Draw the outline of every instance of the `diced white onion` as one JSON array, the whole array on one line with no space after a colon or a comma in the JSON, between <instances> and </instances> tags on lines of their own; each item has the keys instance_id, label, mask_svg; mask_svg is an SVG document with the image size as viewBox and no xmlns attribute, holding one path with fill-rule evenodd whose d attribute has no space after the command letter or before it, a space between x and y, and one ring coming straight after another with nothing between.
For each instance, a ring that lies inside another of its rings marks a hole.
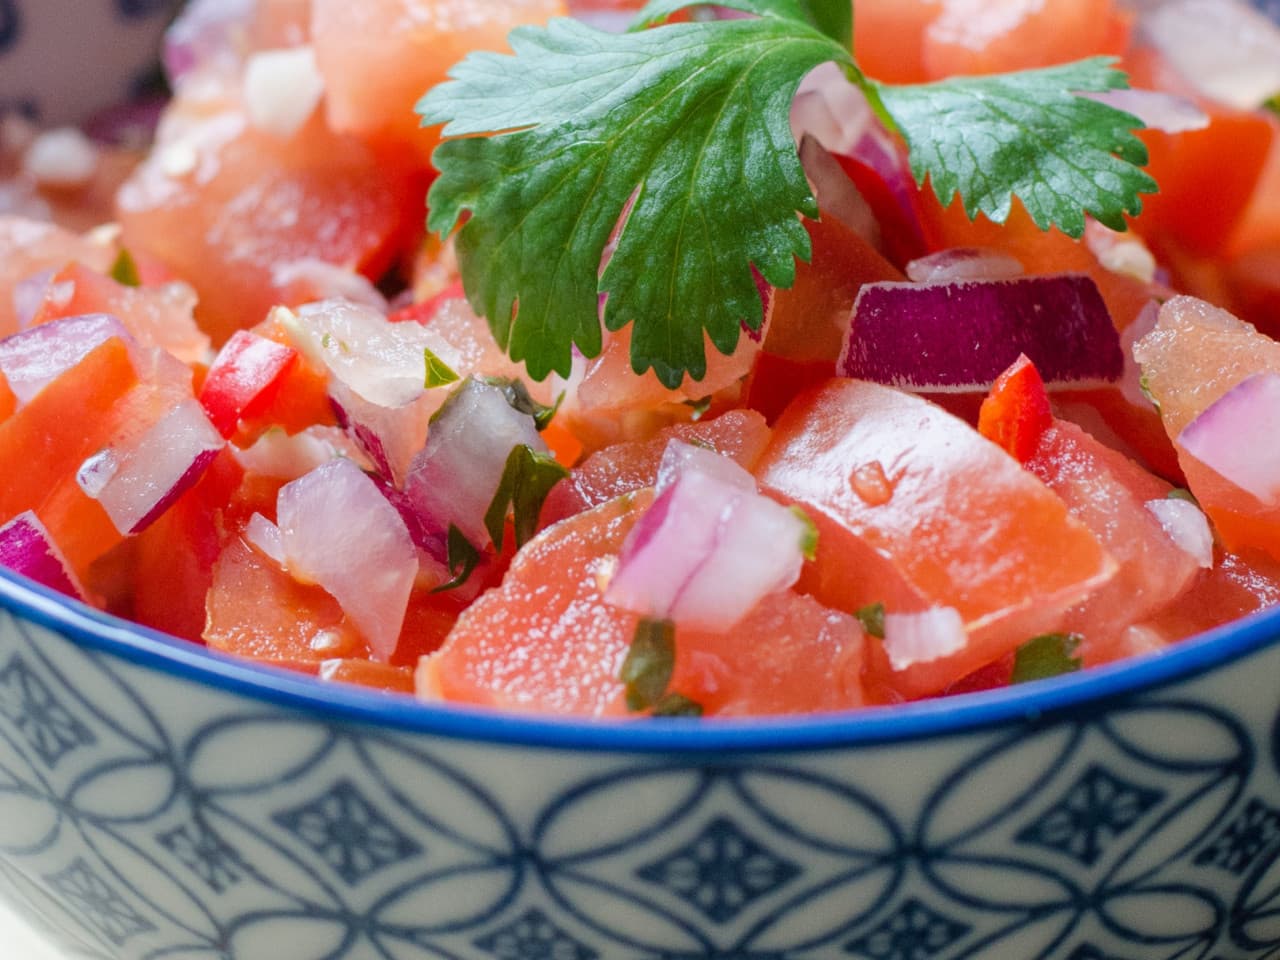
<instances>
[{"instance_id":1,"label":"diced white onion","mask_svg":"<svg viewBox=\"0 0 1280 960\"><path fill-rule=\"evenodd\" d=\"M1183 429L1177 441L1186 451L1229 481L1266 504L1280 502L1280 401L1280 373L1258 373L1240 382L1202 412Z\"/></svg>"},{"instance_id":2,"label":"diced white onion","mask_svg":"<svg viewBox=\"0 0 1280 960\"><path fill-rule=\"evenodd\" d=\"M1213 567L1213 535L1204 513L1193 502L1178 498L1162 498L1146 502L1145 507L1156 517L1164 531L1178 548L1192 556L1201 568L1208 569Z\"/></svg>"},{"instance_id":3,"label":"diced white onion","mask_svg":"<svg viewBox=\"0 0 1280 960\"><path fill-rule=\"evenodd\" d=\"M68 127L51 130L39 135L23 155L23 171L41 185L60 188L76 188L85 186L94 176L98 168L100 157L98 147L79 129Z\"/></svg>"},{"instance_id":4,"label":"diced white onion","mask_svg":"<svg viewBox=\"0 0 1280 960\"><path fill-rule=\"evenodd\" d=\"M250 122L257 128L285 140L298 132L314 112L324 93L325 85L312 46L300 46L291 48L263 51L253 54L247 61L244 77L244 96Z\"/></svg>"},{"instance_id":5,"label":"diced white onion","mask_svg":"<svg viewBox=\"0 0 1280 960\"><path fill-rule=\"evenodd\" d=\"M47 384L78 363L94 349L113 337L118 337L132 346L133 341L119 320L106 314L88 314L59 319L33 327L0 340L0 370L20 403L27 403Z\"/></svg>"},{"instance_id":6,"label":"diced white onion","mask_svg":"<svg viewBox=\"0 0 1280 960\"><path fill-rule=\"evenodd\" d=\"M884 648L893 670L904 670L915 664L932 662L955 653L964 648L967 642L967 635L961 614L952 607L935 607L924 611L913 613L886 613L884 617Z\"/></svg>"},{"instance_id":7,"label":"diced white onion","mask_svg":"<svg viewBox=\"0 0 1280 960\"><path fill-rule=\"evenodd\" d=\"M913 260L906 265L905 272L910 280L918 283L977 280L1006 280L1021 276L1026 272L1023 264L1013 256L1002 251L986 248L950 248Z\"/></svg>"}]
</instances>

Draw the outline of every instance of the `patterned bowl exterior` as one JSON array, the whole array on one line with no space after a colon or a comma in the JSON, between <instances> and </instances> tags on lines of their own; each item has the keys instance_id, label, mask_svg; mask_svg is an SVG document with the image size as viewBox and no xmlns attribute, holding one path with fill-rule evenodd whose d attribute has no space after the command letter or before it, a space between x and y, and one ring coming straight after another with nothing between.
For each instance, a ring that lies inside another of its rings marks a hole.
<instances>
[{"instance_id":1,"label":"patterned bowl exterior","mask_svg":"<svg viewBox=\"0 0 1280 960\"><path fill-rule=\"evenodd\" d=\"M1234 960L1280 956L1279 615L1267 615L1143 662L994 694L846 716L729 724L676 721L595 725L448 710L239 665L78 608L0 573L0 890L77 956L117 960L780 960L1034 960Z\"/></svg>"},{"instance_id":2,"label":"patterned bowl exterior","mask_svg":"<svg viewBox=\"0 0 1280 960\"><path fill-rule=\"evenodd\" d=\"M0 115L12 109L48 125L79 122L104 107L128 101L147 85L157 67L161 33L179 4L179 0L0 0Z\"/></svg>"}]
</instances>

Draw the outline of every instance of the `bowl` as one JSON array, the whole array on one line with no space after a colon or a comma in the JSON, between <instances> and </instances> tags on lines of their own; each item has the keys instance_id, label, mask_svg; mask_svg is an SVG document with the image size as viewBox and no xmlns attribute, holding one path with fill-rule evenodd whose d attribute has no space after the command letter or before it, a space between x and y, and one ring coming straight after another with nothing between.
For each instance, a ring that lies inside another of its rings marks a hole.
<instances>
[{"instance_id":1,"label":"bowl","mask_svg":"<svg viewBox=\"0 0 1280 960\"><path fill-rule=\"evenodd\" d=\"M1016 688L854 714L753 721L574 722L435 706L241 664L93 611L0 571L0 890L73 956L120 960L676 960L836 960L1264 958L1280 951L1280 608L1214 631L1152 658Z\"/></svg>"},{"instance_id":2,"label":"bowl","mask_svg":"<svg viewBox=\"0 0 1280 960\"><path fill-rule=\"evenodd\" d=\"M15 109L46 126L80 122L100 109L127 101L149 87L157 75L159 39L181 0L0 0L0 114Z\"/></svg>"}]
</instances>

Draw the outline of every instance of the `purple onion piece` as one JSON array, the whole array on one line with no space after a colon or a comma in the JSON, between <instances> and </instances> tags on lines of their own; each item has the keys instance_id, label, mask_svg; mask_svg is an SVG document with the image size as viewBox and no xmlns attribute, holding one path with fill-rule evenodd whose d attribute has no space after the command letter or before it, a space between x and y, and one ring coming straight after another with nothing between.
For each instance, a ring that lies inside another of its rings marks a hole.
<instances>
[{"instance_id":1,"label":"purple onion piece","mask_svg":"<svg viewBox=\"0 0 1280 960\"><path fill-rule=\"evenodd\" d=\"M1236 486L1268 505L1280 502L1280 445L1275 441L1280 432L1280 374L1265 371L1242 380L1204 410L1181 431L1177 441L1186 451Z\"/></svg>"},{"instance_id":2,"label":"purple onion piece","mask_svg":"<svg viewBox=\"0 0 1280 960\"><path fill-rule=\"evenodd\" d=\"M66 317L23 330L0 341L0 366L11 389L21 403L26 403L47 384L78 363L94 349L113 337L118 337L133 347L135 342L118 319L106 314L88 314L83 316Z\"/></svg>"},{"instance_id":3,"label":"purple onion piece","mask_svg":"<svg viewBox=\"0 0 1280 960\"><path fill-rule=\"evenodd\" d=\"M1027 354L1049 384L1082 384L1118 381L1124 368L1119 336L1094 282L1086 276L1065 274L996 281L962 281L919 284L895 282L868 283L860 290L837 371L842 375L909 389L941 392L986 389L1021 354Z\"/></svg>"},{"instance_id":4,"label":"purple onion piece","mask_svg":"<svg viewBox=\"0 0 1280 960\"><path fill-rule=\"evenodd\" d=\"M25 511L0 527L0 565L15 571L45 586L77 599L85 600L84 592L80 589L61 554L45 526L32 511Z\"/></svg>"}]
</instances>

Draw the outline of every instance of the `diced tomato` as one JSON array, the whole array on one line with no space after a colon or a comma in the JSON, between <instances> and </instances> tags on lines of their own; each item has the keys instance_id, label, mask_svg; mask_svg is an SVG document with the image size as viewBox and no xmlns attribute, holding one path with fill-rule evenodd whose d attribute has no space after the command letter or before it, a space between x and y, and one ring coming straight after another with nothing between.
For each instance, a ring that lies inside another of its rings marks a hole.
<instances>
[{"instance_id":1,"label":"diced tomato","mask_svg":"<svg viewBox=\"0 0 1280 960\"><path fill-rule=\"evenodd\" d=\"M17 403L17 399L2 371L0 371L0 424L16 411Z\"/></svg>"},{"instance_id":2,"label":"diced tomato","mask_svg":"<svg viewBox=\"0 0 1280 960\"><path fill-rule=\"evenodd\" d=\"M917 203L913 202L907 208L875 169L853 157L837 154L835 159L853 182L871 209L881 229L881 241L886 258L897 268L904 268L907 263L928 253ZM914 202L918 195L913 191L908 198Z\"/></svg>"},{"instance_id":3,"label":"diced tomato","mask_svg":"<svg viewBox=\"0 0 1280 960\"><path fill-rule=\"evenodd\" d=\"M209 370L199 393L199 398L213 424L223 436L229 438L234 434L241 418L254 416L266 409L280 389L288 370L299 361L297 351L248 331L237 331L222 348Z\"/></svg>"},{"instance_id":4,"label":"diced tomato","mask_svg":"<svg viewBox=\"0 0 1280 960\"><path fill-rule=\"evenodd\" d=\"M868 75L884 82L907 84L924 82L930 79L925 70L923 59L923 42L926 28L940 13L936 0L859 0L854 5L854 52L859 65Z\"/></svg>"},{"instance_id":5,"label":"diced tomato","mask_svg":"<svg viewBox=\"0 0 1280 960\"><path fill-rule=\"evenodd\" d=\"M95 313L107 313L120 319L129 333L145 345L162 347L185 362L194 363L204 360L209 349L209 339L196 325L193 314L195 294L185 283L155 287L128 287L79 263L71 263L58 272L47 287L44 298L32 321L35 325L60 318Z\"/></svg>"},{"instance_id":6,"label":"diced tomato","mask_svg":"<svg viewBox=\"0 0 1280 960\"><path fill-rule=\"evenodd\" d=\"M733 459L748 470L753 467L767 444L770 432L762 417L753 411L735 410L714 418L664 428L649 440L624 442L607 447L589 456L552 490L544 502L540 522L545 526L606 502L618 496L652 486L656 481L660 462L670 440L678 439L708 447Z\"/></svg>"},{"instance_id":7,"label":"diced tomato","mask_svg":"<svg viewBox=\"0 0 1280 960\"><path fill-rule=\"evenodd\" d=\"M879 601L892 613L911 613L938 606L954 608L967 626L969 642L959 649L892 665L880 644L872 642L868 665L871 682L883 696L915 698L940 691L1037 634L1058 627L1063 613L1112 577L1116 566L1091 532L1069 516L1063 502L1001 450L937 406L891 388L858 381L833 380L799 398L776 424L773 439L756 468L763 488L782 500L806 507L818 527L817 559L803 573L800 588L827 604L850 612Z\"/></svg>"},{"instance_id":8,"label":"diced tomato","mask_svg":"<svg viewBox=\"0 0 1280 960\"><path fill-rule=\"evenodd\" d=\"M397 666L356 658L324 660L319 664L317 673L320 678L327 681L346 683L389 692L412 694L414 690L414 668L410 666Z\"/></svg>"},{"instance_id":9,"label":"diced tomato","mask_svg":"<svg viewBox=\"0 0 1280 960\"><path fill-rule=\"evenodd\" d=\"M389 314L388 319L393 322L408 322L429 323L435 316L446 301L465 298L461 280L456 280L443 289L422 302L403 307Z\"/></svg>"},{"instance_id":10,"label":"diced tomato","mask_svg":"<svg viewBox=\"0 0 1280 960\"><path fill-rule=\"evenodd\" d=\"M2 216L0 220L0 338L16 332L19 328L12 295L13 288L23 280L46 270L59 270L72 260L82 262L94 269L108 270L114 253L109 246L92 242L54 224L29 220L13 216Z\"/></svg>"},{"instance_id":11,"label":"diced tomato","mask_svg":"<svg viewBox=\"0 0 1280 960\"><path fill-rule=\"evenodd\" d=\"M234 440L244 447L268 427L278 426L291 435L313 425L333 425L337 422L328 393L328 373L314 367L299 355L296 361L285 365L274 387L266 391L262 405L240 415L240 428ZM253 328L251 332L286 349L293 350L291 338L273 314Z\"/></svg>"},{"instance_id":12,"label":"diced tomato","mask_svg":"<svg viewBox=\"0 0 1280 960\"><path fill-rule=\"evenodd\" d=\"M824 382L834 376L834 362L827 360L794 360L761 350L744 384L744 402L746 407L760 412L771 425L799 394Z\"/></svg>"},{"instance_id":13,"label":"diced tomato","mask_svg":"<svg viewBox=\"0 0 1280 960\"><path fill-rule=\"evenodd\" d=\"M646 491L614 499L545 530L518 554L500 588L482 595L463 615L439 652L423 660L418 675L418 694L504 708L599 716L621 716L627 713L624 687L617 676L639 622L638 616L603 601L601 574L652 496ZM781 713L852 708L866 702L861 683L863 635L855 619L793 592L771 593L732 630L720 633L676 628L674 671L669 689L697 701L711 715ZM767 643L744 643L743 638L767 638Z\"/></svg>"},{"instance_id":14,"label":"diced tomato","mask_svg":"<svg viewBox=\"0 0 1280 960\"><path fill-rule=\"evenodd\" d=\"M139 383L126 343L113 337L91 350L81 361L40 390L28 403L0 424L0 464L5 480L0 486L0 519L6 520L26 510L35 510L77 575L83 579L89 565L121 540L121 535L97 501L87 497L76 482L76 474L85 459L109 445L121 425L119 418L130 394Z\"/></svg>"}]
</instances>

